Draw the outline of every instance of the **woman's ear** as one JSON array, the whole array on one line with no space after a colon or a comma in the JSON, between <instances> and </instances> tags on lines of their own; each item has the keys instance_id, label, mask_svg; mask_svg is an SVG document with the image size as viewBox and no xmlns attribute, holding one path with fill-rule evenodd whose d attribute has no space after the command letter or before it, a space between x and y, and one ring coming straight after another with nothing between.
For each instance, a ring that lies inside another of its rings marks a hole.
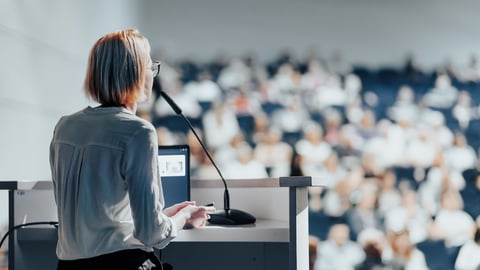
<instances>
[{"instance_id":1,"label":"woman's ear","mask_svg":"<svg viewBox=\"0 0 480 270\"><path fill-rule=\"evenodd\" d=\"M147 72L147 73L146 77L145 75L144 86L140 94L140 96L138 100L139 103L146 103L150 100L152 93L153 81L154 79L150 72Z\"/></svg>"},{"instance_id":2,"label":"woman's ear","mask_svg":"<svg viewBox=\"0 0 480 270\"><path fill-rule=\"evenodd\" d=\"M144 87L144 88L141 95L139 99L139 102L146 103L150 100L152 94L152 90L151 88L149 89L146 87Z\"/></svg>"}]
</instances>

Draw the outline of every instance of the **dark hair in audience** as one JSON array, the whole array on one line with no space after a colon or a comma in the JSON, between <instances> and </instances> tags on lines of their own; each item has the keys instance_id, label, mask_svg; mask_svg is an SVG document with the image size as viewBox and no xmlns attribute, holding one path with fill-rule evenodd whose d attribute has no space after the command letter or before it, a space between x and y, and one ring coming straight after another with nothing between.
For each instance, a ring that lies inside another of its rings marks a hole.
<instances>
[{"instance_id":1,"label":"dark hair in audience","mask_svg":"<svg viewBox=\"0 0 480 270\"><path fill-rule=\"evenodd\" d=\"M475 230L474 237L474 241L478 244L480 244L480 228L477 227Z\"/></svg>"}]
</instances>

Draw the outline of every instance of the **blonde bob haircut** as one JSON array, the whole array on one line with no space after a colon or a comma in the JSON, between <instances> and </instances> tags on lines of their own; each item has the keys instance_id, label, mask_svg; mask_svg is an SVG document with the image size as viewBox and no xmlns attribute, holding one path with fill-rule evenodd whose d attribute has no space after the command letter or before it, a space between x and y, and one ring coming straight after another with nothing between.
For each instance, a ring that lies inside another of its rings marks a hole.
<instances>
[{"instance_id":1,"label":"blonde bob haircut","mask_svg":"<svg viewBox=\"0 0 480 270\"><path fill-rule=\"evenodd\" d=\"M135 29L127 29L107 34L99 39L94 45L90 52L84 86L87 95L104 106L120 106L137 101L143 90L145 82L145 72L147 72L150 61L150 46L148 40Z\"/></svg>"}]
</instances>

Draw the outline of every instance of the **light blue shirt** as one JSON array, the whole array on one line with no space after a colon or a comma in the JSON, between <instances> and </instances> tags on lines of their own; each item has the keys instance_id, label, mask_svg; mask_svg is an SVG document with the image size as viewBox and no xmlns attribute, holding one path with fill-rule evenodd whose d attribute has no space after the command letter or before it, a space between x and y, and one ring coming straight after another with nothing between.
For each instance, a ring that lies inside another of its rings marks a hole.
<instances>
[{"instance_id":1,"label":"light blue shirt","mask_svg":"<svg viewBox=\"0 0 480 270\"><path fill-rule=\"evenodd\" d=\"M322 270L326 269L331 270L354 270L356 266L363 262L365 259L365 254L361 245L355 242L351 241L346 241L342 246L338 246L333 240L327 240L319 244L317 251L318 255L315 267L316 270Z\"/></svg>"},{"instance_id":2,"label":"light blue shirt","mask_svg":"<svg viewBox=\"0 0 480 270\"><path fill-rule=\"evenodd\" d=\"M138 248L150 251L152 247L163 248L177 235L177 229L171 219L162 213L164 202L158 168L158 149L156 131L150 123L138 117L123 107L88 107L72 115L62 117L56 125L50 148L50 162L59 219L57 253L58 259L69 260L92 257L121 250Z\"/></svg>"}]
</instances>

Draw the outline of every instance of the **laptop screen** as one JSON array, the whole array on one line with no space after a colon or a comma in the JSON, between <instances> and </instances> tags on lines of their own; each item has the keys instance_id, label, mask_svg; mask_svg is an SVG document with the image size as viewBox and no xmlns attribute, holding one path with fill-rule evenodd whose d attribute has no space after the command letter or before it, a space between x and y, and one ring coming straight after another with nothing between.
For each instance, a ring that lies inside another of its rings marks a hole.
<instances>
[{"instance_id":1,"label":"laptop screen","mask_svg":"<svg viewBox=\"0 0 480 270\"><path fill-rule=\"evenodd\" d=\"M168 207L183 201L190 200L190 150L188 145L160 145L158 153L158 161L162 185L163 193L165 201L165 207Z\"/></svg>"}]
</instances>

